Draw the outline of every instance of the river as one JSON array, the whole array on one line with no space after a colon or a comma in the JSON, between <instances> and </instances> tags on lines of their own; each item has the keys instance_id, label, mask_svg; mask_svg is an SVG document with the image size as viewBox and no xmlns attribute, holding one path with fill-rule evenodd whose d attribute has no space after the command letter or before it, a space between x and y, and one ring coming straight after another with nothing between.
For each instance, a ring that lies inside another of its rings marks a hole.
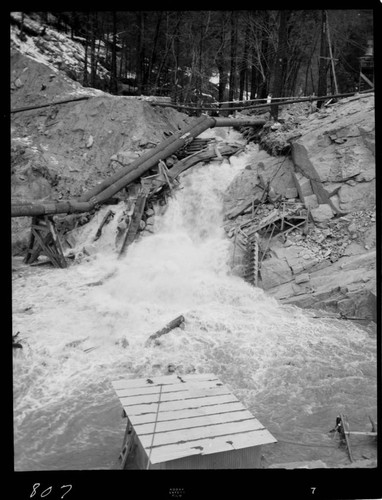
<instances>
[{"instance_id":1,"label":"river","mask_svg":"<svg viewBox=\"0 0 382 500\"><path fill-rule=\"evenodd\" d=\"M104 231L107 244L95 257L64 269L20 266L23 272L14 272L12 285L13 329L23 340L24 348L13 350L15 471L46 470L115 469L125 427L121 405L111 385L112 380L129 377L134 378L167 374L170 364L180 373L215 373L276 438L278 443L263 447L263 465L321 459L331 468L349 462L346 451L331 430L339 413L346 413L353 430L370 430L369 415L376 419L376 338L373 332L346 321L312 318L311 312L281 304L261 290L232 275L230 268L231 243L223 229L222 195L234 176L247 164L247 152L228 160L195 167L181 175L181 187L170 200L164 215L156 217L153 235L142 238L129 247L124 259L118 260L112 244L115 233ZM181 313L185 318L185 329L176 329L161 338L159 345L143 346L148 337ZM376 447L369 437L352 438L355 458L376 458Z\"/></svg>"}]
</instances>

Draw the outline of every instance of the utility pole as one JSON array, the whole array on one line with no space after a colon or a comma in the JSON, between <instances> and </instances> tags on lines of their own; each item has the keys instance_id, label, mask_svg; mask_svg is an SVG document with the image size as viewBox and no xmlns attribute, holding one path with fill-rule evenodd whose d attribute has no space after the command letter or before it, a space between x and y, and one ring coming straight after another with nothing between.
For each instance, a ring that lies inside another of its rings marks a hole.
<instances>
[{"instance_id":1,"label":"utility pole","mask_svg":"<svg viewBox=\"0 0 382 500\"><path fill-rule=\"evenodd\" d=\"M329 25L328 17L328 13L329 12L325 11L326 17L326 27L329 50L329 52L331 61L333 77L334 81L335 89L335 94L339 94L336 76L333 56L331 43Z\"/></svg>"}]
</instances>

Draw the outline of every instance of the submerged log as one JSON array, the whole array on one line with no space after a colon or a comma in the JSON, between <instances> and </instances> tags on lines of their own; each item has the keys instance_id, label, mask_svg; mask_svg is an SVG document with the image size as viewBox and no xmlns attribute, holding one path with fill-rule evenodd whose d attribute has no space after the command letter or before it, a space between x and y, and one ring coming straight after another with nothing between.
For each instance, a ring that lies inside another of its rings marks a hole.
<instances>
[{"instance_id":1,"label":"submerged log","mask_svg":"<svg viewBox=\"0 0 382 500\"><path fill-rule=\"evenodd\" d=\"M165 334L166 334L175 328L178 327L185 321L183 316L181 315L173 320L169 323L162 329L151 335L148 339L145 344L146 347L150 345L152 341L156 340L156 339Z\"/></svg>"}]
</instances>

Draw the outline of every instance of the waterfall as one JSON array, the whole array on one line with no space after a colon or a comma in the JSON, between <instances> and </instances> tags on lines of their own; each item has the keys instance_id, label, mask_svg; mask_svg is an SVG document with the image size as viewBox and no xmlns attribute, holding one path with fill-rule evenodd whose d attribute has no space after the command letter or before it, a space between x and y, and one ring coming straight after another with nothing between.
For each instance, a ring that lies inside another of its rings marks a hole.
<instances>
[{"instance_id":1,"label":"waterfall","mask_svg":"<svg viewBox=\"0 0 382 500\"><path fill-rule=\"evenodd\" d=\"M156 217L153 233L133 243L122 260L109 250L99 254L94 259L66 269L39 269L13 282L13 328L25 342L25 348L14 353L14 400L15 470L108 469L114 466L122 443L125 421L121 419L121 408L110 382L119 378L165 375L170 364L179 373L215 373L281 443L264 452L269 463L321 458L331 463L346 462L346 454L335 446L329 433L340 410L348 413L362 427L369 415L376 411L376 339L372 334L348 322L312 318L310 312L283 305L230 272L230 254L232 243L223 230L222 198L225 190L234 177L246 164L253 150L227 160L197 166L182 174L180 187L173 195L164 214ZM144 345L149 336L181 313L185 318L184 329L178 328L161 337L158 343L149 347ZM325 444L327 448L300 448L285 445L282 441L304 441ZM98 287L88 285L109 275Z\"/></svg>"}]
</instances>

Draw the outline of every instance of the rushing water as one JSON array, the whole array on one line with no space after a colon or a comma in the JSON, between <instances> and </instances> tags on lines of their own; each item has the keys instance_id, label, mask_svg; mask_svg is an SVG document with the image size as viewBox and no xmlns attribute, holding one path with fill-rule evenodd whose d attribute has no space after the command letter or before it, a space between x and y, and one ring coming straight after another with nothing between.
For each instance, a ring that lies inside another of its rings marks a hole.
<instances>
[{"instance_id":1,"label":"rushing water","mask_svg":"<svg viewBox=\"0 0 382 500\"><path fill-rule=\"evenodd\" d=\"M346 452L330 432L340 411L347 414L353 429L369 430L368 414L376 419L376 336L347 322L311 318L308 312L284 305L231 274L229 265L231 243L223 231L222 194L237 172L246 165L246 153L227 161L196 167L182 175L182 187L171 200L164 215L157 217L154 234L132 244L123 260L117 260L116 254L106 248L92 260L61 270L40 267L13 281L13 327L24 341L24 349L14 351L14 406L15 470L109 469L115 467L123 437L125 422L121 417L121 405L111 385L113 379L166 374L168 365L173 364L179 373L214 372L280 442L263 448L265 464L321 459L331 466L348 463ZM160 345L144 346L147 337L181 313L185 318L185 328L174 330L160 338ZM353 452L357 458L376 458L376 448L370 438L354 438ZM100 286L89 285L111 274Z\"/></svg>"}]
</instances>

